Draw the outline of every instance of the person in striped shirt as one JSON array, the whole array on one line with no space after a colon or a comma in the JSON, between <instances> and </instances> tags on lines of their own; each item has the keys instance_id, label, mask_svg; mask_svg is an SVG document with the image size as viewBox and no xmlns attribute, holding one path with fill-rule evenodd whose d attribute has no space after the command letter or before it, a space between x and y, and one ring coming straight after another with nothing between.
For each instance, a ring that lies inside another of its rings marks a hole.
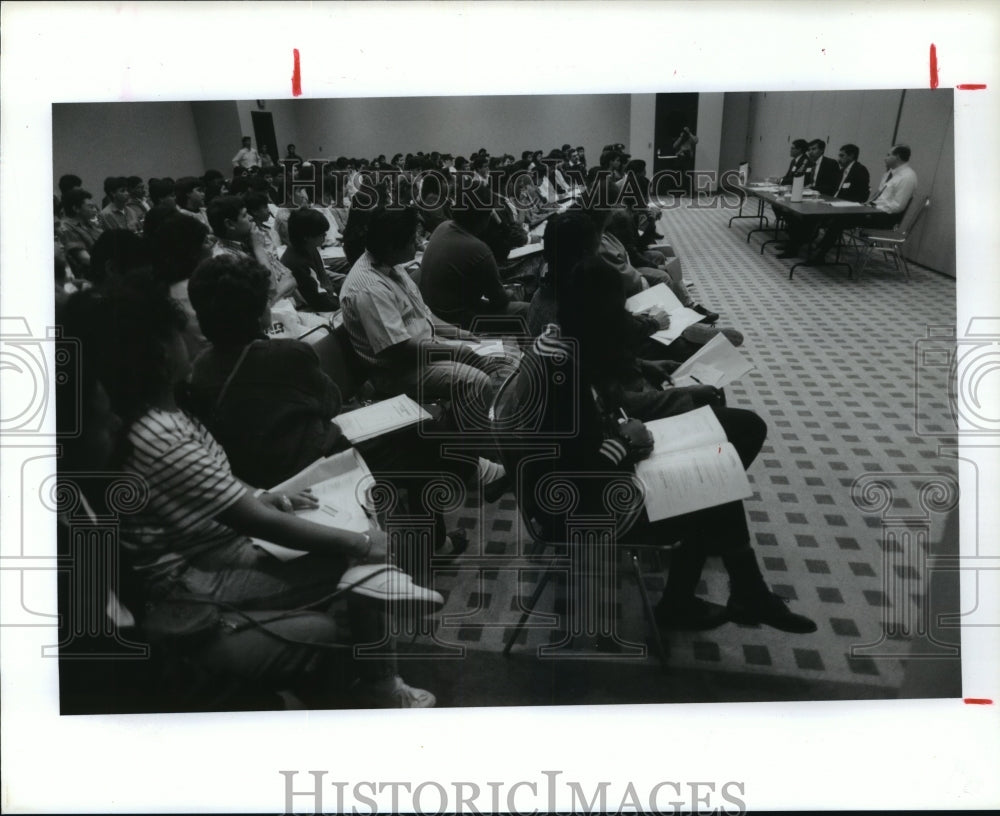
<instances>
[{"instance_id":1,"label":"person in striped shirt","mask_svg":"<svg viewBox=\"0 0 1000 816\"><path fill-rule=\"evenodd\" d=\"M279 619L278 639L266 630L234 640L244 629L223 630L200 657L206 662L258 682L288 671L285 646L294 645L332 656L331 645L344 642L345 634L329 615L299 617L296 611L327 606L349 564L387 564L386 536L376 529L361 534L310 523L291 514L292 510L317 506L309 493L292 496L251 490L233 475L224 451L202 424L183 410L177 396L191 366L182 336L185 320L182 312L148 276L136 274L113 281L95 308L93 340L88 351L100 361L101 378L125 427L118 459L121 469L139 476L145 486L145 501L134 514L123 516L119 534L130 566L145 597L168 602L193 595L245 616L258 614ZM354 702L361 707L429 707L435 703L433 694L407 686L396 673L393 658L357 661L359 680ZM386 643L384 610L352 593L347 596L352 641L373 644ZM308 553L304 556L283 562L254 544L251 536Z\"/></svg>"}]
</instances>

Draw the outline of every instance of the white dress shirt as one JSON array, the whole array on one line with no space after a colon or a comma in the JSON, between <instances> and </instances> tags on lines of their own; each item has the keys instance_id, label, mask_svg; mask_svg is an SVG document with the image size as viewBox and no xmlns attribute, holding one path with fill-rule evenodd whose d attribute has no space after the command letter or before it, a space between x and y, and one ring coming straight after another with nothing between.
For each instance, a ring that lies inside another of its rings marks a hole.
<instances>
[{"instance_id":1,"label":"white dress shirt","mask_svg":"<svg viewBox=\"0 0 1000 816\"><path fill-rule=\"evenodd\" d=\"M908 164L902 164L886 174L881 179L878 191L871 201L871 205L883 212L893 214L903 212L917 189L917 175Z\"/></svg>"}]
</instances>

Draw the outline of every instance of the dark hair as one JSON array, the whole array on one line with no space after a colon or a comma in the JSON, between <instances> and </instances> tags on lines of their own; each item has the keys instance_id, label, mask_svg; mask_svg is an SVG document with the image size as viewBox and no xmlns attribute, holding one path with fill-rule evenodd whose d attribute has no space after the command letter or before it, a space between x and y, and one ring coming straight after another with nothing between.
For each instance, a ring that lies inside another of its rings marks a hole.
<instances>
[{"instance_id":1,"label":"dark hair","mask_svg":"<svg viewBox=\"0 0 1000 816\"><path fill-rule=\"evenodd\" d=\"M596 252L599 241L599 232L592 219L580 210L570 210L552 216L547 220L543 240L543 256L546 262L546 269L543 285L548 289L553 291L568 280L571 270L589 254Z\"/></svg>"},{"instance_id":2,"label":"dark hair","mask_svg":"<svg viewBox=\"0 0 1000 816\"><path fill-rule=\"evenodd\" d=\"M126 177L117 176L115 177L109 177L105 179L103 187L104 193L110 197L114 191L124 188L127 189L129 185Z\"/></svg>"},{"instance_id":3,"label":"dark hair","mask_svg":"<svg viewBox=\"0 0 1000 816\"><path fill-rule=\"evenodd\" d=\"M244 201L248 212L254 211L263 206L267 207L271 201L265 192L255 190L247 193L244 197ZM265 190L267 186L265 180L264 185Z\"/></svg>"},{"instance_id":4,"label":"dark hair","mask_svg":"<svg viewBox=\"0 0 1000 816\"><path fill-rule=\"evenodd\" d=\"M169 211L149 238L153 269L157 277L168 286L189 278L197 265L202 259L204 251L204 242L209 230L200 220L175 211Z\"/></svg>"},{"instance_id":5,"label":"dark hair","mask_svg":"<svg viewBox=\"0 0 1000 816\"><path fill-rule=\"evenodd\" d=\"M243 346L261 334L260 320L267 306L270 282L269 272L254 260L249 258L242 259L227 255L221 255L202 262L195 270L188 284L188 295L197 315L200 329L206 338L215 345Z\"/></svg>"},{"instance_id":6,"label":"dark hair","mask_svg":"<svg viewBox=\"0 0 1000 816\"><path fill-rule=\"evenodd\" d=\"M108 392L114 409L128 427L153 406L170 383L169 344L185 329L186 317L178 304L170 298L165 287L157 282L146 269L109 279L104 287L98 316L96 356L100 366L100 377Z\"/></svg>"},{"instance_id":7,"label":"dark hair","mask_svg":"<svg viewBox=\"0 0 1000 816\"><path fill-rule=\"evenodd\" d=\"M129 189L143 183L142 177L133 175L126 178L126 182Z\"/></svg>"},{"instance_id":8,"label":"dark hair","mask_svg":"<svg viewBox=\"0 0 1000 816\"><path fill-rule=\"evenodd\" d=\"M628 314L624 306L625 295L622 277L615 268L596 255L588 255L569 272L556 288L557 311L559 323L564 336L577 339L581 370L585 379L594 382L616 375L627 352Z\"/></svg>"},{"instance_id":9,"label":"dark hair","mask_svg":"<svg viewBox=\"0 0 1000 816\"><path fill-rule=\"evenodd\" d=\"M143 223L143 233L145 238L149 240L154 236L167 217L180 214L175 206L167 203L160 203L153 206L146 214ZM189 216L182 216L193 220Z\"/></svg>"},{"instance_id":10,"label":"dark hair","mask_svg":"<svg viewBox=\"0 0 1000 816\"><path fill-rule=\"evenodd\" d=\"M489 222L495 205L489 187L485 184L481 183L476 185L456 198L456 202L451 208L452 218L454 222L467 231L477 234L482 231Z\"/></svg>"},{"instance_id":11,"label":"dark hair","mask_svg":"<svg viewBox=\"0 0 1000 816\"><path fill-rule=\"evenodd\" d=\"M792 146L799 150L804 152L808 148L809 144L805 139L799 138L792 141Z\"/></svg>"},{"instance_id":12,"label":"dark hair","mask_svg":"<svg viewBox=\"0 0 1000 816\"><path fill-rule=\"evenodd\" d=\"M365 247L377 260L394 250L403 246L416 235L418 216L417 209L410 207L393 209L377 209L372 211L368 219L365 240Z\"/></svg>"},{"instance_id":13,"label":"dark hair","mask_svg":"<svg viewBox=\"0 0 1000 816\"><path fill-rule=\"evenodd\" d=\"M861 151L857 145L848 144L841 146L840 150L850 156L852 161L857 161L860 154L861 156Z\"/></svg>"},{"instance_id":14,"label":"dark hair","mask_svg":"<svg viewBox=\"0 0 1000 816\"><path fill-rule=\"evenodd\" d=\"M303 242L307 239L318 237L329 231L330 224L327 218L318 210L310 208L302 208L291 211L288 220L288 229L289 245L301 251Z\"/></svg>"},{"instance_id":15,"label":"dark hair","mask_svg":"<svg viewBox=\"0 0 1000 816\"><path fill-rule=\"evenodd\" d=\"M214 180L225 180L225 175L221 171L214 169L209 169L204 172L202 179L206 184Z\"/></svg>"},{"instance_id":16,"label":"dark hair","mask_svg":"<svg viewBox=\"0 0 1000 816\"><path fill-rule=\"evenodd\" d=\"M94 198L89 192L81 188L75 188L68 191L63 197L62 203L63 209L66 214L71 216L75 215L86 200Z\"/></svg>"},{"instance_id":17,"label":"dark hair","mask_svg":"<svg viewBox=\"0 0 1000 816\"><path fill-rule=\"evenodd\" d=\"M200 188L204 188L205 184L201 179L193 177L183 177L177 180L174 186L176 199L179 207L186 203L187 197L193 190Z\"/></svg>"},{"instance_id":18,"label":"dark hair","mask_svg":"<svg viewBox=\"0 0 1000 816\"><path fill-rule=\"evenodd\" d=\"M71 189L82 187L82 180L79 176L72 174L66 174L61 176L58 182L58 186L62 195L65 196Z\"/></svg>"},{"instance_id":19,"label":"dark hair","mask_svg":"<svg viewBox=\"0 0 1000 816\"><path fill-rule=\"evenodd\" d=\"M214 234L219 237L225 237L226 231L225 220L235 220L239 218L240 213L245 207L243 200L240 196L229 195L215 198L207 208L207 218Z\"/></svg>"},{"instance_id":20,"label":"dark hair","mask_svg":"<svg viewBox=\"0 0 1000 816\"><path fill-rule=\"evenodd\" d=\"M467 168L470 162L463 156L457 156L454 161L454 168L457 170L462 170Z\"/></svg>"},{"instance_id":21,"label":"dark hair","mask_svg":"<svg viewBox=\"0 0 1000 816\"><path fill-rule=\"evenodd\" d=\"M86 279L97 285L101 284L110 276L121 275L149 265L150 255L147 242L128 229L112 229L101 232L90 251L91 264L85 275Z\"/></svg>"},{"instance_id":22,"label":"dark hair","mask_svg":"<svg viewBox=\"0 0 1000 816\"><path fill-rule=\"evenodd\" d=\"M820 139L813 139L808 143L808 147L812 147L816 146L820 148L821 150L825 151L826 145L824 141Z\"/></svg>"},{"instance_id":23,"label":"dark hair","mask_svg":"<svg viewBox=\"0 0 1000 816\"><path fill-rule=\"evenodd\" d=\"M904 163L909 161L911 156L911 150L909 146L900 144L893 147L890 154L897 156Z\"/></svg>"},{"instance_id":24,"label":"dark hair","mask_svg":"<svg viewBox=\"0 0 1000 816\"><path fill-rule=\"evenodd\" d=\"M624 171L627 173L632 173L639 175L645 172L646 168L646 162L641 159L631 159L625 164Z\"/></svg>"},{"instance_id":25,"label":"dark hair","mask_svg":"<svg viewBox=\"0 0 1000 816\"><path fill-rule=\"evenodd\" d=\"M154 205L158 204L163 199L176 195L174 182L166 178L161 179L157 178L150 178L148 185L148 192L151 200Z\"/></svg>"}]
</instances>

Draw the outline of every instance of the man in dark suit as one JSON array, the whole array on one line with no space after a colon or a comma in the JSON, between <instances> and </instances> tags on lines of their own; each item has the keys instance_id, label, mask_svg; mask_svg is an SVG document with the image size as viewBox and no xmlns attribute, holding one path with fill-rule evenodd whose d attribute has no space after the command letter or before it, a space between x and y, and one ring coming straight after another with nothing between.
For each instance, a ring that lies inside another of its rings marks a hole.
<instances>
[{"instance_id":1,"label":"man in dark suit","mask_svg":"<svg viewBox=\"0 0 1000 816\"><path fill-rule=\"evenodd\" d=\"M790 146L790 162L787 170L780 180L780 185L792 185L793 176L803 173L807 165L808 159L806 154L808 147L808 142L803 139L795 139Z\"/></svg>"},{"instance_id":2,"label":"man in dark suit","mask_svg":"<svg viewBox=\"0 0 1000 816\"><path fill-rule=\"evenodd\" d=\"M824 195L833 195L837 193L842 181L841 166L834 160L824 156L825 142L819 139L815 139L808 143L807 154L807 163L805 174L805 184ZM793 258L797 256L801 247L812 241L819 226L815 222L788 213L786 217L788 238L781 253L776 256L781 259ZM865 170L865 189L867 190L867 170Z\"/></svg>"},{"instance_id":3,"label":"man in dark suit","mask_svg":"<svg viewBox=\"0 0 1000 816\"><path fill-rule=\"evenodd\" d=\"M805 176L805 184L825 195L831 195L836 191L840 177L839 166L835 160L825 157L825 142L819 139L815 139L808 143L807 154L808 165Z\"/></svg>"},{"instance_id":4,"label":"man in dark suit","mask_svg":"<svg viewBox=\"0 0 1000 816\"><path fill-rule=\"evenodd\" d=\"M853 144L845 144L840 149L838 156L838 162L841 174L838 186L834 193L837 198L862 203L867 201L870 190L870 175L868 169L858 162L859 148Z\"/></svg>"}]
</instances>

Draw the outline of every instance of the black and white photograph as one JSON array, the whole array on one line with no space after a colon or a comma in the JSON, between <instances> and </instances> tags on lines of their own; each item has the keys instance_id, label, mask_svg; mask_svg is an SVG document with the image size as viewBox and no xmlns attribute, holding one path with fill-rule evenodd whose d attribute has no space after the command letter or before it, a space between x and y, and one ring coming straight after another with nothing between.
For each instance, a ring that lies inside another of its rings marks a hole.
<instances>
[{"instance_id":1,"label":"black and white photograph","mask_svg":"<svg viewBox=\"0 0 1000 816\"><path fill-rule=\"evenodd\" d=\"M78 52L39 21L87 18L63 3L4 7L3 237L4 751L10 811L527 812L533 811L738 812L765 808L995 806L997 603L998 290L991 258L997 72L985 49L1000 20L986 5L969 4L964 25L943 22L947 4L856 7L878 60L865 71L845 34L813 35L822 13L798 3L755 20L754 4L621 3L347 4L93 4L94 40L124 46L68 78L58 62ZM18 31L45 31L48 77L11 38ZM67 791L38 788L48 744ZM193 784L159 799L147 781L181 773ZM133 40L159 26L173 39L143 55ZM851 791L821 789L832 767L857 782ZM533 32L537 45L498 35L504 23ZM47 78L30 92L11 65ZM933 778L929 756L944 752L949 773ZM128 780L102 792L97 776Z\"/></svg>"}]
</instances>

